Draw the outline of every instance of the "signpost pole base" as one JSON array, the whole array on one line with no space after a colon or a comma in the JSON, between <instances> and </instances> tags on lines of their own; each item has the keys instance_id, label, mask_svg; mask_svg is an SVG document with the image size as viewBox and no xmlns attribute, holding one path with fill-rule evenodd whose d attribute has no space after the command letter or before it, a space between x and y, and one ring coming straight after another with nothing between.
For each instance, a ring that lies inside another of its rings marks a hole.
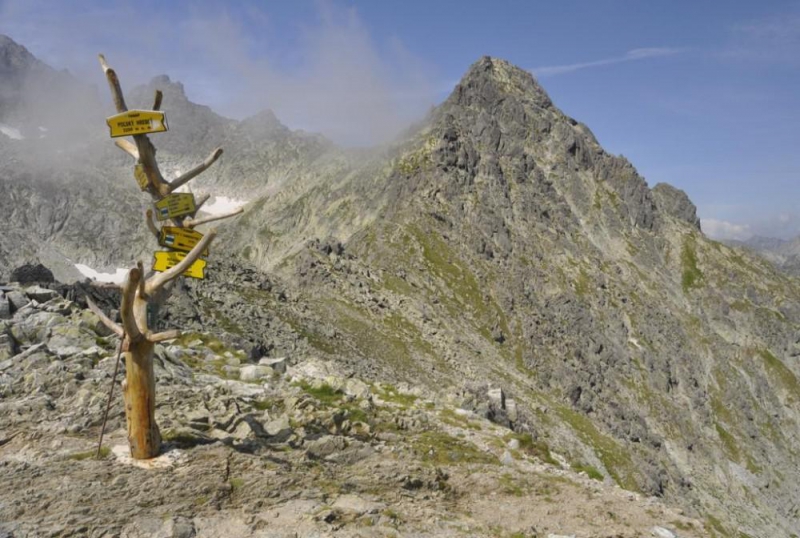
<instances>
[{"instance_id":1,"label":"signpost pole base","mask_svg":"<svg viewBox=\"0 0 800 538\"><path fill-rule=\"evenodd\" d=\"M155 418L155 379L153 367L153 360L154 344L146 340L130 344L130 349L125 353L126 367L125 405L127 422L128 438L131 451L131 456L135 459L148 459L159 455L161 444L161 436Z\"/></svg>"}]
</instances>

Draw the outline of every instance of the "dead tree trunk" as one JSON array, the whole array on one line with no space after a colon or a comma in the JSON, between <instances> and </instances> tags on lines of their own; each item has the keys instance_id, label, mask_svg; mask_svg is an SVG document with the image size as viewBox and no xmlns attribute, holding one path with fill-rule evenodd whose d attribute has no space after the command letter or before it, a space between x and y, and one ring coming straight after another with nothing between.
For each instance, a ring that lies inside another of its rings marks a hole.
<instances>
[{"instance_id":1,"label":"dead tree trunk","mask_svg":"<svg viewBox=\"0 0 800 538\"><path fill-rule=\"evenodd\" d=\"M174 265L146 279L142 262L130 270L126 281L122 286L122 298L120 310L122 327L112 321L91 300L88 305L100 317L101 321L122 338L126 364L126 378L123 384L128 437L132 458L147 459L158 455L161 445L161 436L155 419L156 383L153 367L154 347L156 343L178 337L180 331L173 330L154 334L149 330L147 317L148 303L163 295L165 285L183 274L206 252L215 235L215 230L210 230ZM114 143L136 160L135 175L142 189L150 194L154 202L159 202L212 165L223 152L219 147L201 164L171 182L164 180L155 158L156 151L146 134L134 134L134 145L126 139L119 139ZM105 59L101 54L100 61L107 78L117 112L124 113L128 111L116 73L106 63ZM174 227L191 229L202 224L242 213L240 209L227 214L200 219L184 215L170 219L168 223ZM154 222L152 211L147 211L146 224L158 240L160 231ZM161 91L156 91L153 111L158 111L162 98Z\"/></svg>"}]
</instances>

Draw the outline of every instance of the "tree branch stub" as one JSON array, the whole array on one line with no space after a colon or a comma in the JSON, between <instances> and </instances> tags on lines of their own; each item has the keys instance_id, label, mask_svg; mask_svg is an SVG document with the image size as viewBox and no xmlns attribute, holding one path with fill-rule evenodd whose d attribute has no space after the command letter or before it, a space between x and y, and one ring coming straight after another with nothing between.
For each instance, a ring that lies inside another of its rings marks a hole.
<instances>
[{"instance_id":1,"label":"tree branch stub","mask_svg":"<svg viewBox=\"0 0 800 538\"><path fill-rule=\"evenodd\" d=\"M139 153L137 147L132 143L126 139L118 139L114 141L115 145L127 153L136 160L139 161Z\"/></svg>"},{"instance_id":2,"label":"tree branch stub","mask_svg":"<svg viewBox=\"0 0 800 538\"><path fill-rule=\"evenodd\" d=\"M183 223L184 227L191 228L204 224L216 221L233 217L243 213L244 209L241 207L228 213L223 214L219 215L214 215L197 219L186 219Z\"/></svg>"},{"instance_id":3,"label":"tree branch stub","mask_svg":"<svg viewBox=\"0 0 800 538\"><path fill-rule=\"evenodd\" d=\"M223 152L223 148L217 148L199 165L185 173L168 184L171 193L187 183L195 177L207 169L217 161Z\"/></svg>"},{"instance_id":4,"label":"tree branch stub","mask_svg":"<svg viewBox=\"0 0 800 538\"><path fill-rule=\"evenodd\" d=\"M122 320L124 330L128 340L132 343L140 342L143 338L142 331L137 323L134 309L139 283L142 278L141 270L137 267L130 270L127 280L123 289L120 313ZM148 330L145 325L144 330Z\"/></svg>"},{"instance_id":5,"label":"tree branch stub","mask_svg":"<svg viewBox=\"0 0 800 538\"><path fill-rule=\"evenodd\" d=\"M154 218L154 214L151 208L146 211L146 218L145 216L146 223L148 228L158 241L160 237L160 231L156 225Z\"/></svg>"},{"instance_id":6,"label":"tree branch stub","mask_svg":"<svg viewBox=\"0 0 800 538\"><path fill-rule=\"evenodd\" d=\"M119 337L123 337L124 331L122 327L110 319L94 302L88 295L86 298L87 304L90 310L95 313L103 324Z\"/></svg>"},{"instance_id":7,"label":"tree branch stub","mask_svg":"<svg viewBox=\"0 0 800 538\"><path fill-rule=\"evenodd\" d=\"M154 102L152 110L159 111L162 103L163 95L163 94L160 90L156 89L155 91L154 98Z\"/></svg>"}]
</instances>

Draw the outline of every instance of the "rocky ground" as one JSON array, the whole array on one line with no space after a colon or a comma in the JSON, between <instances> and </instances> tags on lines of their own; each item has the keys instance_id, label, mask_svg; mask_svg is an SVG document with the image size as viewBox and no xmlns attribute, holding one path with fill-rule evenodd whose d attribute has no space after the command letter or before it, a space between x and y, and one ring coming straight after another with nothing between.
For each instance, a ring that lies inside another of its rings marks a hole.
<instances>
[{"instance_id":1,"label":"rocky ground","mask_svg":"<svg viewBox=\"0 0 800 538\"><path fill-rule=\"evenodd\" d=\"M190 333L157 348L157 417L165 442L162 457L146 462L133 462L128 455L120 389L117 385L100 460L94 455L119 343L92 313L47 287L12 285L0 291L0 480L0 535L4 537L73 536L178 537L207 536L305 536L692 537L707 536L702 524L659 502L602 481L592 469L576 473L559 454L549 451L517 416L513 402L498 389L475 384L436 392L414 387L362 381L338 365L306 354L251 362L244 350L228 347L212 334Z\"/></svg>"}]
</instances>

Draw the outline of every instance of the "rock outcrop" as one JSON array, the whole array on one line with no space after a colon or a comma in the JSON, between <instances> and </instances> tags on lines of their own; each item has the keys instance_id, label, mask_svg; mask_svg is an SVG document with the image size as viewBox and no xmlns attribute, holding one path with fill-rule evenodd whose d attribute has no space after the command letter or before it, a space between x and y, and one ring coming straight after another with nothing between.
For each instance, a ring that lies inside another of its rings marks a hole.
<instances>
[{"instance_id":1,"label":"rock outcrop","mask_svg":"<svg viewBox=\"0 0 800 538\"><path fill-rule=\"evenodd\" d=\"M379 382L368 384L339 370L338 365L309 356L296 358L286 372L241 382L236 375L252 367L242 349L225 348L210 334L189 333L156 349L158 417L166 446L160 457L136 464L128 455L121 397L113 401L101 459L94 458L115 359L116 338L98 330L98 319L59 294L40 304L35 297L8 322L17 349L7 357L0 356L0 480L0 533L11 536L61 535L182 536L287 537L301 535L376 536L462 536L507 535L546 536L565 531L578 535L638 537L652 529L680 528L682 538L706 536L702 523L650 499L595 481L591 469L571 470L559 454L549 452L531 433L515 432L457 406L458 395L447 390L432 392ZM601 519L588 515L592 512L607 514Z\"/></svg>"}]
</instances>

